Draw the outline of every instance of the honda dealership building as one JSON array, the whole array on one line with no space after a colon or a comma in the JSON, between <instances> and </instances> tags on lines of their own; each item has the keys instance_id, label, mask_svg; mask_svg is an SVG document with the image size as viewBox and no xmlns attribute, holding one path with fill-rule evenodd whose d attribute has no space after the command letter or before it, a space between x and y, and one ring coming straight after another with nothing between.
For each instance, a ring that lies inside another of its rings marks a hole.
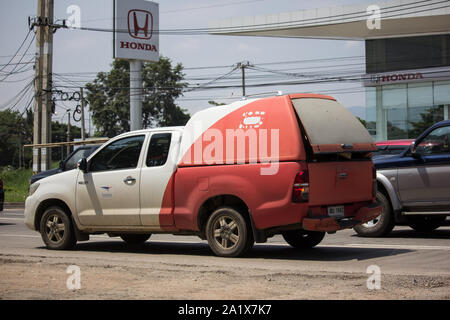
<instances>
[{"instance_id":1,"label":"honda dealership building","mask_svg":"<svg viewBox=\"0 0 450 320\"><path fill-rule=\"evenodd\" d=\"M366 73L360 78L366 92L366 119L368 128L375 140L414 138L429 124L449 118L450 94L450 1L434 0L415 0L405 1L399 0L350 6L344 6L306 10L262 16L235 18L211 23L210 28L212 34L305 38L357 40L365 40Z\"/></svg>"}]
</instances>

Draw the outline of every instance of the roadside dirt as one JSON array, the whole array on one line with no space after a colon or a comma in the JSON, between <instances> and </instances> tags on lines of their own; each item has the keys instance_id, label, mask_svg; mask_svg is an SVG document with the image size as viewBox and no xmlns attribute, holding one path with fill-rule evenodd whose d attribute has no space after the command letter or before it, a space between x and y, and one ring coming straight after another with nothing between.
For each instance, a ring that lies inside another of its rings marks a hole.
<instances>
[{"instance_id":1,"label":"roadside dirt","mask_svg":"<svg viewBox=\"0 0 450 320\"><path fill-rule=\"evenodd\" d=\"M0 254L0 299L171 299L285 299L450 299L450 276L428 276L398 275L389 274L381 276L381 290L368 290L366 283L369 275L349 273L317 272L295 272L283 270L270 270L248 267L236 267L200 266L188 263L184 264L154 262L142 263L133 263L125 261L110 261L98 259L64 259L46 256L36 257ZM69 290L65 284L70 275L66 271L69 264L79 265L81 272L81 290Z\"/></svg>"}]
</instances>

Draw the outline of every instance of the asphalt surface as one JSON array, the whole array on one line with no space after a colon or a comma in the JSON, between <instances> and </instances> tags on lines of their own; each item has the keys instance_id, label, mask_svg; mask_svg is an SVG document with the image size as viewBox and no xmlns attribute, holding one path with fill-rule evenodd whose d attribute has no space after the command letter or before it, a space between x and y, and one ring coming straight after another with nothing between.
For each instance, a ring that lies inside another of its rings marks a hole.
<instances>
[{"instance_id":1,"label":"asphalt surface","mask_svg":"<svg viewBox=\"0 0 450 320\"><path fill-rule=\"evenodd\" d=\"M439 298L450 299L450 245L450 224L448 219L446 225L428 234L417 233L408 227L396 227L389 236L381 238L359 238L353 230L345 230L326 236L323 242L314 249L303 252L295 250L286 244L280 235L271 238L268 243L258 244L244 257L231 259L215 257L209 249L207 243L196 237L154 234L143 246L130 247L119 238L111 238L105 235L93 235L90 241L78 243L74 250L66 251L52 251L45 248L39 234L26 228L23 222L23 209L5 209L0 215L0 258L3 266L17 260L34 262L37 258L44 263L48 260L57 259L59 264L81 264L90 261L91 265L102 267L113 265L130 267L141 264L161 264L173 266L206 267L221 270L237 268L265 270L265 274L274 273L284 270L298 274L307 274L312 272L316 275L344 274L354 274L363 279L367 278L367 268L372 265L378 266L383 274L395 277L407 276L420 277L443 277L439 290ZM0 271L0 283L5 276Z\"/></svg>"}]
</instances>

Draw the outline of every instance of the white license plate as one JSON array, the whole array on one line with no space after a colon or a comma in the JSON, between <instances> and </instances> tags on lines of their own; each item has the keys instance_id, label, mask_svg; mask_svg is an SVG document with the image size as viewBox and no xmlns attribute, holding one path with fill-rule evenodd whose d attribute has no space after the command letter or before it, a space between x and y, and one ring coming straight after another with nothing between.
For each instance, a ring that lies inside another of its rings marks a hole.
<instances>
[{"instance_id":1,"label":"white license plate","mask_svg":"<svg viewBox=\"0 0 450 320\"><path fill-rule=\"evenodd\" d=\"M344 217L345 213L344 206L331 206L327 207L327 212L329 216L336 217Z\"/></svg>"}]
</instances>

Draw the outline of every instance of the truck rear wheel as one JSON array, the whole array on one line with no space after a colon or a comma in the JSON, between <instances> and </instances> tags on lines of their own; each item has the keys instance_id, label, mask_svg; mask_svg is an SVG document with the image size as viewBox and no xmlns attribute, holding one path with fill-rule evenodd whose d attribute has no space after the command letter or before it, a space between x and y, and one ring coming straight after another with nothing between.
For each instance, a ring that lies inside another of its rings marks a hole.
<instances>
[{"instance_id":1,"label":"truck rear wheel","mask_svg":"<svg viewBox=\"0 0 450 320\"><path fill-rule=\"evenodd\" d=\"M207 222L206 227L206 236L210 247L217 256L228 257L236 257L242 255L253 246L254 240L251 228L241 213L237 209L229 207L221 207L212 213Z\"/></svg>"},{"instance_id":2,"label":"truck rear wheel","mask_svg":"<svg viewBox=\"0 0 450 320\"><path fill-rule=\"evenodd\" d=\"M145 242L150 238L151 234L124 234L120 236L126 243L133 245L141 244Z\"/></svg>"},{"instance_id":3,"label":"truck rear wheel","mask_svg":"<svg viewBox=\"0 0 450 320\"><path fill-rule=\"evenodd\" d=\"M383 236L391 232L395 225L395 221L392 212L391 204L385 195L381 192L377 192L376 199L379 204L383 207L381 214L375 219L357 226L354 229L359 236L368 237L378 237Z\"/></svg>"},{"instance_id":4,"label":"truck rear wheel","mask_svg":"<svg viewBox=\"0 0 450 320\"><path fill-rule=\"evenodd\" d=\"M59 250L72 249L75 245L77 240L73 228L72 222L70 217L65 210L56 206L52 206L45 210L40 222L40 230L41 236L48 249Z\"/></svg>"},{"instance_id":5,"label":"truck rear wheel","mask_svg":"<svg viewBox=\"0 0 450 320\"><path fill-rule=\"evenodd\" d=\"M322 241L325 236L325 232L310 231L304 230L290 230L282 233L283 237L288 244L297 249L309 249L314 247Z\"/></svg>"}]
</instances>

